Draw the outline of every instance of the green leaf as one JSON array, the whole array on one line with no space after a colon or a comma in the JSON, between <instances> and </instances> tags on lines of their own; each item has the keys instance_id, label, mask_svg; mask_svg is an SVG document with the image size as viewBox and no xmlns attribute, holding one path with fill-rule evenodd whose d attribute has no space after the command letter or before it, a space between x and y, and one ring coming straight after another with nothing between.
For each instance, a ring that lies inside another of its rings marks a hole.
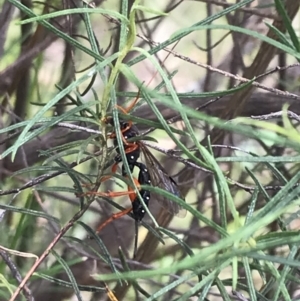
<instances>
[{"instance_id":1,"label":"green leaf","mask_svg":"<svg viewBox=\"0 0 300 301\"><path fill-rule=\"evenodd\" d=\"M292 22L289 17L287 12L282 1L283 0L275 0L275 5L278 12L282 18L285 26L293 44L294 48L299 52L300 52L300 46L299 39L293 27Z\"/></svg>"},{"instance_id":2,"label":"green leaf","mask_svg":"<svg viewBox=\"0 0 300 301\"><path fill-rule=\"evenodd\" d=\"M142 12L153 14L157 16L167 16L168 14L161 11L156 10L145 6L139 5L135 5L134 9L135 8L137 10L144 11Z\"/></svg>"},{"instance_id":3,"label":"green leaf","mask_svg":"<svg viewBox=\"0 0 300 301\"><path fill-rule=\"evenodd\" d=\"M74 292L78 300L79 301L83 301L80 291L78 287L77 282L70 268L67 263L56 251L52 249L51 252L64 269L71 283L74 290Z\"/></svg>"},{"instance_id":4,"label":"green leaf","mask_svg":"<svg viewBox=\"0 0 300 301\"><path fill-rule=\"evenodd\" d=\"M172 35L178 36L176 35L182 35L182 34L186 35L192 32L194 32L198 30L205 30L209 29L214 30L218 29L221 30L228 30L241 33L247 35L265 42L277 48L282 51L291 55L298 59L300 59L300 53L293 48L287 46L267 36L251 30L245 28L229 25L224 24L220 25L213 24L211 25L202 25L189 27L185 29L181 29Z\"/></svg>"},{"instance_id":5,"label":"green leaf","mask_svg":"<svg viewBox=\"0 0 300 301\"><path fill-rule=\"evenodd\" d=\"M62 10L30 18L20 21L16 24L24 25L33 22L39 22L53 18L69 15L76 14L97 14L108 15L114 18L118 19L123 22L129 24L129 20L123 15L115 11L110 10L106 9L96 8L84 8L80 7L82 8L78 8L68 9Z\"/></svg>"},{"instance_id":6,"label":"green leaf","mask_svg":"<svg viewBox=\"0 0 300 301\"><path fill-rule=\"evenodd\" d=\"M59 220L55 217L42 212L25 208L15 207L17 206L5 205L1 205L0 203L0 209L23 214L26 214L40 218L44 218L44 219L52 221L58 224L59 224Z\"/></svg>"}]
</instances>

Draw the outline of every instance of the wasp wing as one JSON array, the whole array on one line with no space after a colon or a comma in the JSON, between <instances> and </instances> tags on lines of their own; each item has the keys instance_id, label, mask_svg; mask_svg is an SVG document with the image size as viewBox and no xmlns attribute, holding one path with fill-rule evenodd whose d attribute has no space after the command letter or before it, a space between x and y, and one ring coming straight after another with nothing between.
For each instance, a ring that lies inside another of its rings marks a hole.
<instances>
[{"instance_id":1,"label":"wasp wing","mask_svg":"<svg viewBox=\"0 0 300 301\"><path fill-rule=\"evenodd\" d=\"M178 187L177 183L168 174L162 166L146 146L141 142L139 142L140 148L144 156L145 161L151 180L152 186L158 187L171 193L180 198L184 200ZM155 193L151 193L152 195L155 194L156 200L157 198L158 203L168 210L171 214L176 215L183 218L186 214L186 210L181 207L180 205L165 197L160 194Z\"/></svg>"}]
</instances>

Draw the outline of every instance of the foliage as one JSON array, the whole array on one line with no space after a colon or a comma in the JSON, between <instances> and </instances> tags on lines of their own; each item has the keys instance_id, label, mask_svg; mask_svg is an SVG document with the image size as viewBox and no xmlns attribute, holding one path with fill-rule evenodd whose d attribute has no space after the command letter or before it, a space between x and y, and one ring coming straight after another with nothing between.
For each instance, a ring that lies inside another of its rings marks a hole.
<instances>
[{"instance_id":1,"label":"foliage","mask_svg":"<svg viewBox=\"0 0 300 301\"><path fill-rule=\"evenodd\" d=\"M300 139L297 123L300 119L294 101L300 99L296 91L288 91L288 81L297 81L297 75L290 73L300 59L299 34L292 22L299 8L297 1L274 0L267 6L261 1L244 0L231 4L215 1L182 1L165 3L144 1L95 1L94 5L75 1L53 2L28 2L9 0L3 4L0 47L1 143L1 227L0 300L15 300L19 295L25 300L61 300L75 296L79 300L97 300L104 297L111 300L248 300L293 300L300 283L297 276L299 268L298 198L300 174L298 170ZM135 233L132 216L113 221L97 235L94 229L112 214L128 206L128 196L111 199L109 191L124 191L127 184L137 188L127 162L123 160L129 178L109 172L115 155L109 133L112 129L106 121L112 115L121 157L126 158L119 120L131 120L137 124L142 140L155 151L155 156L173 176L182 191L182 198L158 187L141 185L153 195L160 195L181 206L188 213L184 218L174 217L152 197L147 217L141 222L136 257L132 259ZM190 5L203 9L202 16L179 15ZM128 107L133 97L140 100L129 114L118 106ZM268 90L265 100L254 88ZM162 42L156 42L159 31L165 36ZM112 176L112 181L101 182L102 176ZM178 23L174 29L170 26L172 18ZM264 30L259 32L257 24L264 25ZM193 81L191 87L184 87L187 81ZM198 70L206 71L202 79ZM265 16L273 21L263 23ZM101 195L89 191L103 191ZM277 103L271 100L277 95Z\"/></svg>"}]
</instances>

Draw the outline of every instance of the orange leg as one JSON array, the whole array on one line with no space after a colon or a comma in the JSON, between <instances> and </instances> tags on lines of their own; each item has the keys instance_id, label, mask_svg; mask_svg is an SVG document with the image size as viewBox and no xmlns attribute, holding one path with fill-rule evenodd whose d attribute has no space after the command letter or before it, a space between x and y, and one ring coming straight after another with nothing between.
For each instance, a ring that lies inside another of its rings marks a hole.
<instances>
[{"instance_id":1,"label":"orange leg","mask_svg":"<svg viewBox=\"0 0 300 301\"><path fill-rule=\"evenodd\" d=\"M106 226L113 221L120 218L125 215L132 211L132 208L128 208L120 212L114 214L109 218L101 224L98 227L96 231L96 235L97 234ZM129 197L130 195L130 200L132 201L136 199L136 193L135 195L134 191L131 191ZM133 198L132 196L133 194Z\"/></svg>"},{"instance_id":2,"label":"orange leg","mask_svg":"<svg viewBox=\"0 0 300 301\"><path fill-rule=\"evenodd\" d=\"M132 211L132 208L127 208L129 209L126 209L118 213L114 214L108 219L99 226L96 231L97 234L106 226L113 221L127 214Z\"/></svg>"},{"instance_id":3,"label":"orange leg","mask_svg":"<svg viewBox=\"0 0 300 301\"><path fill-rule=\"evenodd\" d=\"M89 191L84 194L87 195L96 195L100 196L113 198L115 197L124 196L128 195L131 201L133 202L136 196L134 189L132 187L128 187L128 189L127 191L113 192L111 191L107 192ZM135 184L139 189L140 185L140 184L137 179L133 178L133 180Z\"/></svg>"},{"instance_id":4,"label":"orange leg","mask_svg":"<svg viewBox=\"0 0 300 301\"><path fill-rule=\"evenodd\" d=\"M107 197L111 198L123 196L135 194L136 193L132 190L127 190L129 191L114 192L110 192L104 193L106 192L90 191L87 192L83 195L93 195Z\"/></svg>"},{"instance_id":5,"label":"orange leg","mask_svg":"<svg viewBox=\"0 0 300 301\"><path fill-rule=\"evenodd\" d=\"M123 134L123 133L130 129L132 126L132 121L128 121L128 126L127 124L126 128L121 130L122 136L122 140L125 146L125 154L135 151L140 146L136 143L128 143ZM125 114L128 114L136 104L139 99L140 95L140 88L137 95L137 96L129 107L125 109L121 106L117 106L117 108ZM112 167L112 174L116 173L117 169L118 163L114 163ZM106 124L113 123L108 119L113 117L104 117L103 120ZM101 183L111 178L111 176L106 176L101 179ZM116 134L114 132L109 135L109 138L113 139L116 138Z\"/></svg>"},{"instance_id":6,"label":"orange leg","mask_svg":"<svg viewBox=\"0 0 300 301\"><path fill-rule=\"evenodd\" d=\"M112 170L112 172L114 175L117 171L118 163L114 163L111 170ZM113 176L111 175L107 176L101 178L101 183L111 178Z\"/></svg>"},{"instance_id":7,"label":"orange leg","mask_svg":"<svg viewBox=\"0 0 300 301\"><path fill-rule=\"evenodd\" d=\"M129 196L135 192L131 189L128 189L128 191L114 192L108 191L110 192L106 192L90 191L86 192L80 195L78 194L76 195L77 197L88 196L94 195L99 196L112 198L116 197L129 195ZM102 178L101 181L102 182L111 177L109 176L105 177L104 177L105 179ZM94 184L92 184L82 184L85 186L90 186Z\"/></svg>"},{"instance_id":8,"label":"orange leg","mask_svg":"<svg viewBox=\"0 0 300 301\"><path fill-rule=\"evenodd\" d=\"M136 97L132 103L125 109L122 107L117 105L117 108L125 114L128 114L134 107L138 101L140 97L140 93L141 91L139 88L138 93Z\"/></svg>"},{"instance_id":9,"label":"orange leg","mask_svg":"<svg viewBox=\"0 0 300 301\"><path fill-rule=\"evenodd\" d=\"M113 174L117 172L117 169L118 163L114 163L112 167L112 172ZM100 181L101 183L104 182L112 177L112 175L108 175L110 176L106 176L102 177ZM90 183L92 184L81 184L82 187L90 187L94 185L94 183Z\"/></svg>"},{"instance_id":10,"label":"orange leg","mask_svg":"<svg viewBox=\"0 0 300 301\"><path fill-rule=\"evenodd\" d=\"M133 123L131 123L133 122L129 120L128 123L128 125L123 129L121 131L122 134L131 128ZM110 136L110 138L115 138L116 136L115 132L114 134L113 132Z\"/></svg>"},{"instance_id":11,"label":"orange leg","mask_svg":"<svg viewBox=\"0 0 300 301\"><path fill-rule=\"evenodd\" d=\"M137 143L127 143L127 145L125 149L125 154L130 153L136 150L139 146ZM117 171L117 169L119 162L118 163L114 163L111 170L112 174L115 174ZM101 183L105 181L106 181L112 177L112 175L108 176L106 176L101 178ZM95 184L82 184L82 187L89 187Z\"/></svg>"},{"instance_id":12,"label":"orange leg","mask_svg":"<svg viewBox=\"0 0 300 301\"><path fill-rule=\"evenodd\" d=\"M129 113L134 107L138 101L140 96L140 88L136 97L132 103L126 108L124 108L118 105L115 107L117 108L122 112L125 114L129 114ZM132 121L128 121L128 124L126 128L121 131L123 133L132 127ZM110 135L110 138L114 138L116 137L114 133ZM106 118L103 120L107 123L111 123L108 120L108 118ZM123 142L127 145L126 140L123 139Z\"/></svg>"},{"instance_id":13,"label":"orange leg","mask_svg":"<svg viewBox=\"0 0 300 301\"><path fill-rule=\"evenodd\" d=\"M126 109L118 105L116 106L119 110L125 114L129 114L130 110L131 111L138 101L140 96L140 88L136 97L132 103ZM121 132L122 134L127 131L128 130L132 127L132 121L130 120L129 119L127 127L121 130ZM103 121L106 123L111 123L112 125L112 121L109 120L109 117L104 117ZM122 139L124 144L126 145L130 145L129 144L126 140L123 135L122 135ZM116 138L116 134L114 133L113 133L109 135L109 138L113 139Z\"/></svg>"},{"instance_id":14,"label":"orange leg","mask_svg":"<svg viewBox=\"0 0 300 301\"><path fill-rule=\"evenodd\" d=\"M140 92L140 88L137 95L137 96L133 102L129 105L130 106L125 109L122 107L118 105L116 106L119 110L125 114L129 114L129 113L134 107L138 101L139 100ZM132 120L128 121L128 124L126 128L122 130L122 133L126 131L132 127L132 121L130 121Z\"/></svg>"},{"instance_id":15,"label":"orange leg","mask_svg":"<svg viewBox=\"0 0 300 301\"><path fill-rule=\"evenodd\" d=\"M132 152L136 150L139 146L138 144L134 143L127 143L127 145L125 149L125 154L131 153ZM113 175L114 174L118 171L117 170L118 164L122 162L116 162L118 163L114 163L111 170ZM109 175L111 176L106 176L101 179L101 182L103 182L111 178L113 176Z\"/></svg>"},{"instance_id":16,"label":"orange leg","mask_svg":"<svg viewBox=\"0 0 300 301\"><path fill-rule=\"evenodd\" d=\"M122 140L125 146L126 145L136 145L136 143L132 142L132 143L127 141L124 136L123 133L130 129L132 125L132 123L133 122L129 121L127 126L126 127L126 128L121 130L122 136ZM116 135L113 131L113 133L109 135L110 140L111 139L115 139L116 137Z\"/></svg>"},{"instance_id":17,"label":"orange leg","mask_svg":"<svg viewBox=\"0 0 300 301\"><path fill-rule=\"evenodd\" d=\"M109 218L101 224L98 227L96 231L97 234L107 225L113 221L120 218L125 215L132 211L132 208L128 208L120 212L114 214ZM137 196L133 189L134 188L128 187L128 191L122 192L113 192L107 193L112 197L120 196L125 195L129 195L131 202L134 202ZM139 184L137 179L134 178L135 185L139 187L140 184Z\"/></svg>"},{"instance_id":18,"label":"orange leg","mask_svg":"<svg viewBox=\"0 0 300 301\"><path fill-rule=\"evenodd\" d=\"M127 141L127 144L125 148L125 152L126 154L130 153L134 151L140 147L137 143L128 143Z\"/></svg>"},{"instance_id":19,"label":"orange leg","mask_svg":"<svg viewBox=\"0 0 300 301\"><path fill-rule=\"evenodd\" d=\"M131 128L132 126L132 121L128 121L128 124L125 129L122 129L121 132L122 134ZM116 138L116 134L114 132L112 133L107 137L111 139L112 139ZM127 145L128 144L126 140L123 136L123 134L122 137L123 143ZM111 122L109 122L107 117L105 117L104 122L109 123Z\"/></svg>"}]
</instances>

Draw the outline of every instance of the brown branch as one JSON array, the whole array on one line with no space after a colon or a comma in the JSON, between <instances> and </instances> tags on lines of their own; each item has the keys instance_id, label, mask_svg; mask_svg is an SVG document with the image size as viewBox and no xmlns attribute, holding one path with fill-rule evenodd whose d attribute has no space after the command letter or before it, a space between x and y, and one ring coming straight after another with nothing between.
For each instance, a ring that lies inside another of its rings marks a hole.
<instances>
[{"instance_id":1,"label":"brown branch","mask_svg":"<svg viewBox=\"0 0 300 301\"><path fill-rule=\"evenodd\" d=\"M7 252L1 249L0 250L0 255L10 270L12 275L17 281L20 284L22 282L22 278L21 274L17 268L14 263L11 259ZM24 286L24 294L27 300L30 301L34 301L34 299L31 292L27 286Z\"/></svg>"},{"instance_id":2,"label":"brown branch","mask_svg":"<svg viewBox=\"0 0 300 301\"><path fill-rule=\"evenodd\" d=\"M94 200L96 196L92 196L88 201L87 203L83 205L81 209L75 214L59 232L45 250L39 258L33 265L24 278L12 296L9 301L15 301L18 296L20 293L24 288L26 284L32 275L49 254L51 251L60 240L63 236L79 219L88 209L90 205ZM94 190L98 190L97 186Z\"/></svg>"}]
</instances>

